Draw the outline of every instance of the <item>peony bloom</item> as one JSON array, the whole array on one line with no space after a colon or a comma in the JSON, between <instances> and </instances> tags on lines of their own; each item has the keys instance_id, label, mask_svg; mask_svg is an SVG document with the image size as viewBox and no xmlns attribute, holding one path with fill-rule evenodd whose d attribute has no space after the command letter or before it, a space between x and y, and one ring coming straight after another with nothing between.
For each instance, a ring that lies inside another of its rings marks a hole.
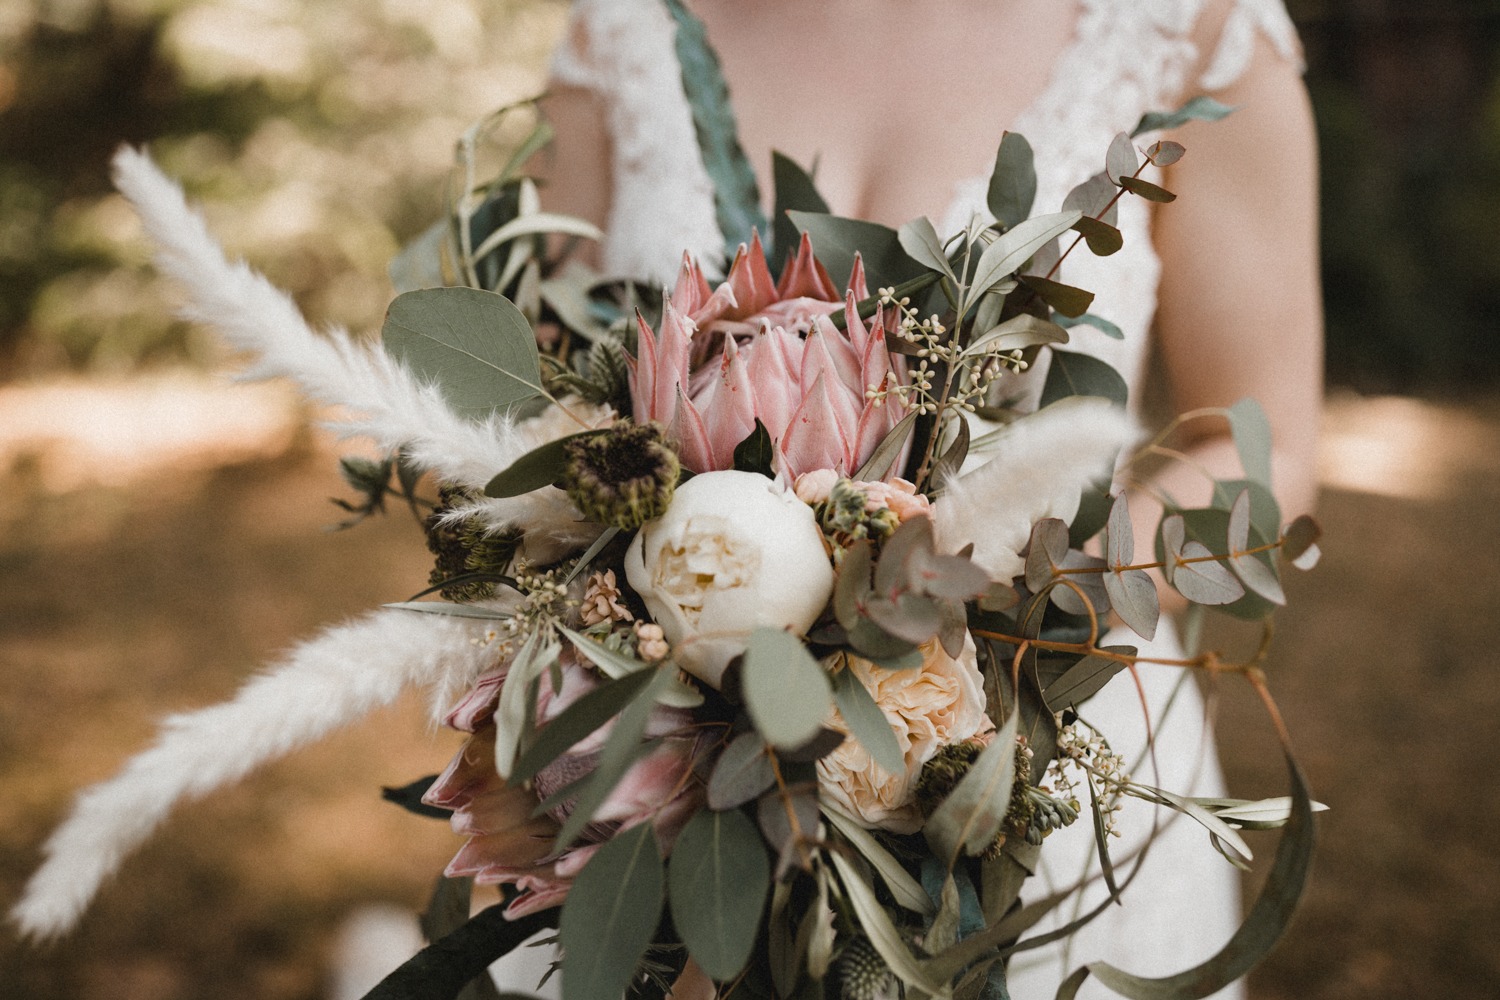
<instances>
[{"instance_id":1,"label":"peony bloom","mask_svg":"<svg viewBox=\"0 0 1500 1000\"><path fill-rule=\"evenodd\" d=\"M915 833L924 821L914 801L915 787L924 765L943 747L959 743L993 727L985 712L985 701L973 638L966 635L960 656L950 658L935 639L922 645L923 662L919 669L887 670L854 655L841 653L833 659L857 674L881 709L895 734L906 764L904 772L893 776L878 766L857 739L847 739L837 750L817 762L821 793L849 815L865 825L902 833ZM835 714L830 727L849 733L841 717Z\"/></svg>"},{"instance_id":2,"label":"peony bloom","mask_svg":"<svg viewBox=\"0 0 1500 1000\"><path fill-rule=\"evenodd\" d=\"M787 483L803 472L823 468L853 473L906 411L898 399L867 400L867 390L879 390L904 376L886 349L883 312L868 326L858 316L853 303L867 296L862 268L857 262L847 292L841 299L805 236L778 283L773 285L758 238L740 249L725 282L712 292L695 263L686 258L675 289L666 301L660 331L638 323L638 354L629 367L635 421L655 420L668 427L686 467L698 472L732 468L734 448L753 432L758 419L773 440L779 473ZM845 307L846 330L839 330L826 317Z\"/></svg>"},{"instance_id":3,"label":"peony bloom","mask_svg":"<svg viewBox=\"0 0 1500 1000\"><path fill-rule=\"evenodd\" d=\"M633 765L587 824L578 844L554 855L553 842L572 807L571 801L539 817L531 816L540 801L593 771L610 726L606 725L588 736L540 771L529 788L510 785L496 770L494 708L505 678L504 668L482 678L450 714L447 723L472 735L423 797L424 803L452 810L453 831L469 838L444 871L448 877L472 876L478 884L512 883L521 891L505 911L513 918L562 904L575 878L602 843L619 831L649 821L668 846L701 802L701 789L691 773L697 749L697 736L673 736L677 732L692 733L688 712L656 706L645 735L663 739L661 745ZM596 674L565 652L562 662L563 686L557 693L544 681L540 686L537 707L538 727L543 727L599 684Z\"/></svg>"},{"instance_id":4,"label":"peony bloom","mask_svg":"<svg viewBox=\"0 0 1500 1000\"><path fill-rule=\"evenodd\" d=\"M755 473L720 471L696 476L680 486L665 516L642 527L626 552L625 567L628 582L646 605L673 648L679 666L715 687L730 659L743 650L749 633L758 627L787 628L804 633L822 613L832 593L834 575L812 509L772 481Z\"/></svg>"}]
</instances>

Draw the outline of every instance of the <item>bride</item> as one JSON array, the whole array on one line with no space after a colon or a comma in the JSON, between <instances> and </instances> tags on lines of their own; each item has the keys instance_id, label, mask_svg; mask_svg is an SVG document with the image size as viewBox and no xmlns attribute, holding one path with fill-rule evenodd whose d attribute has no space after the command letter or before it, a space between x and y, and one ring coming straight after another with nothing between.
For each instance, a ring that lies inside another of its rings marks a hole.
<instances>
[{"instance_id":1,"label":"bride","mask_svg":"<svg viewBox=\"0 0 1500 1000\"><path fill-rule=\"evenodd\" d=\"M1163 182L1179 200L1156 211L1140 198L1126 198L1119 214L1126 250L1106 261L1073 254L1064 265L1064 279L1098 293L1092 311L1115 322L1126 334L1116 342L1088 326L1074 327L1072 346L1111 362L1138 396L1151 358L1169 386L1173 413L1256 397L1272 421L1276 496L1289 516L1311 507L1322 368L1314 138L1295 34L1280 0L759 0L694 0L730 84L744 147L768 193L771 149L816 168L818 185L835 212L895 226L924 213L950 233L984 210L985 184L1002 129L1024 133L1036 151L1039 211L1055 211L1070 188L1100 169L1109 140L1148 111L1170 109L1205 92L1239 109L1226 120L1182 129L1187 158L1166 169ZM673 26L660 0L576 0L568 34L556 53L547 112L558 134L544 169L547 208L595 220L609 234L593 262L610 275L672 281L684 247L702 260L723 257L710 182L701 164L673 48ZM1098 958L1148 976L1174 973L1208 958L1228 940L1239 920L1238 874L1212 850L1202 832L1134 803L1123 814L1119 858L1152 841L1142 875L1114 908L1062 945L1020 953L1012 962L1010 990L1016 998L1049 997L1068 970ZM1197 795L1224 794L1201 694L1165 667L1140 671L1157 741L1148 759L1139 694L1130 683L1115 683L1089 705L1089 713L1146 782ZM1191 460L1135 488L1141 551L1153 546L1146 505L1165 495L1185 507L1205 504L1211 475L1239 477L1228 427L1208 427L1182 447ZM1102 900L1091 831L1081 822L1049 839L1031 894L1042 895L1086 883L1077 903L1055 913L1057 925ZM1179 649L1173 629L1163 628L1142 654L1170 657ZM518 968L505 976L511 986L532 987Z\"/></svg>"}]
</instances>

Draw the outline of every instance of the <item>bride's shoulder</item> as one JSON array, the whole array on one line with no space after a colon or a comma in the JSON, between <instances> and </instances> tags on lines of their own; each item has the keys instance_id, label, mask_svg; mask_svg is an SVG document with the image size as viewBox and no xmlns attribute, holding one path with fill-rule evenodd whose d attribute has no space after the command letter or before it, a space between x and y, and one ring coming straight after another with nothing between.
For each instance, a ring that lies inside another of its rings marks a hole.
<instances>
[{"instance_id":1,"label":"bride's shoulder","mask_svg":"<svg viewBox=\"0 0 1500 1000\"><path fill-rule=\"evenodd\" d=\"M1264 41L1280 58L1301 68L1301 48L1294 25L1283 0L1083 0L1084 20L1098 36L1126 37L1136 44L1148 36L1171 48L1192 67L1190 81L1198 91L1217 91L1236 83L1249 67L1257 42Z\"/></svg>"}]
</instances>

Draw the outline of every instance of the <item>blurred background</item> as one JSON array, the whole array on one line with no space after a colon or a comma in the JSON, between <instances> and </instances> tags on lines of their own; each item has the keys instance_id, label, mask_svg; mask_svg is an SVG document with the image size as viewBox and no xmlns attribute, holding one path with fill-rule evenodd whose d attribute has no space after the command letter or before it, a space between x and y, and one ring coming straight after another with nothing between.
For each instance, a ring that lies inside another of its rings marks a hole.
<instances>
[{"instance_id":1,"label":"blurred background","mask_svg":"<svg viewBox=\"0 0 1500 1000\"><path fill-rule=\"evenodd\" d=\"M409 593L428 567L421 536L399 511L337 534L335 448L283 386L230 387L218 347L171 316L178 293L155 275L133 214L107 184L107 158L121 141L143 142L205 207L215 234L294 295L313 320L374 329L390 296L384 266L399 246L437 216L455 137L486 111L535 92L567 10L562 0L385 0L308 4L293 0L3 0L0 4L0 731L0 906L9 907L76 788L108 776L150 737L161 714L227 697L253 667L324 623ZM1476 0L1289 0L1305 43L1322 140L1329 391L1322 505L1325 560L1313 575L1292 580L1290 609L1279 617L1272 681L1325 814L1314 881L1290 938L1250 980L1256 999L1500 996L1500 801L1485 763L1500 733L1500 684L1488 632L1500 613L1500 420L1500 239L1500 5ZM420 705L404 703L229 790L183 809L105 892L75 936L38 952L0 935L0 997L52 1000L320 998L341 918L362 903L417 907L457 843L444 826L379 803L377 790L440 769L456 742L426 727ZM1238 690L1224 690L1221 733L1231 785L1244 794L1279 794L1284 780L1257 707Z\"/></svg>"}]
</instances>

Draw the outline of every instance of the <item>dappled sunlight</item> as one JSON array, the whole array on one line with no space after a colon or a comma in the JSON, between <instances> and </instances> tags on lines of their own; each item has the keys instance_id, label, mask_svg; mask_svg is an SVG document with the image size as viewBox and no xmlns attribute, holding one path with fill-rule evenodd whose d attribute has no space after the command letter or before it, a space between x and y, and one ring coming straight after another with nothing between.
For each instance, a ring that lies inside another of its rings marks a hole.
<instances>
[{"instance_id":1,"label":"dappled sunlight","mask_svg":"<svg viewBox=\"0 0 1500 1000\"><path fill-rule=\"evenodd\" d=\"M290 447L304 421L304 410L292 388L283 384L235 385L222 378L182 370L110 380L63 378L38 383L0 386L0 475L21 466L32 468L45 492L60 493L92 485L125 487L161 477L281 455Z\"/></svg>"},{"instance_id":2,"label":"dappled sunlight","mask_svg":"<svg viewBox=\"0 0 1500 1000\"><path fill-rule=\"evenodd\" d=\"M1500 461L1500 440L1493 425L1462 408L1405 397L1394 396L1363 398L1345 392L1330 396L1325 410L1319 475L1325 487L1416 501L1434 501L1452 493L1466 473L1477 468L1493 469Z\"/></svg>"}]
</instances>

